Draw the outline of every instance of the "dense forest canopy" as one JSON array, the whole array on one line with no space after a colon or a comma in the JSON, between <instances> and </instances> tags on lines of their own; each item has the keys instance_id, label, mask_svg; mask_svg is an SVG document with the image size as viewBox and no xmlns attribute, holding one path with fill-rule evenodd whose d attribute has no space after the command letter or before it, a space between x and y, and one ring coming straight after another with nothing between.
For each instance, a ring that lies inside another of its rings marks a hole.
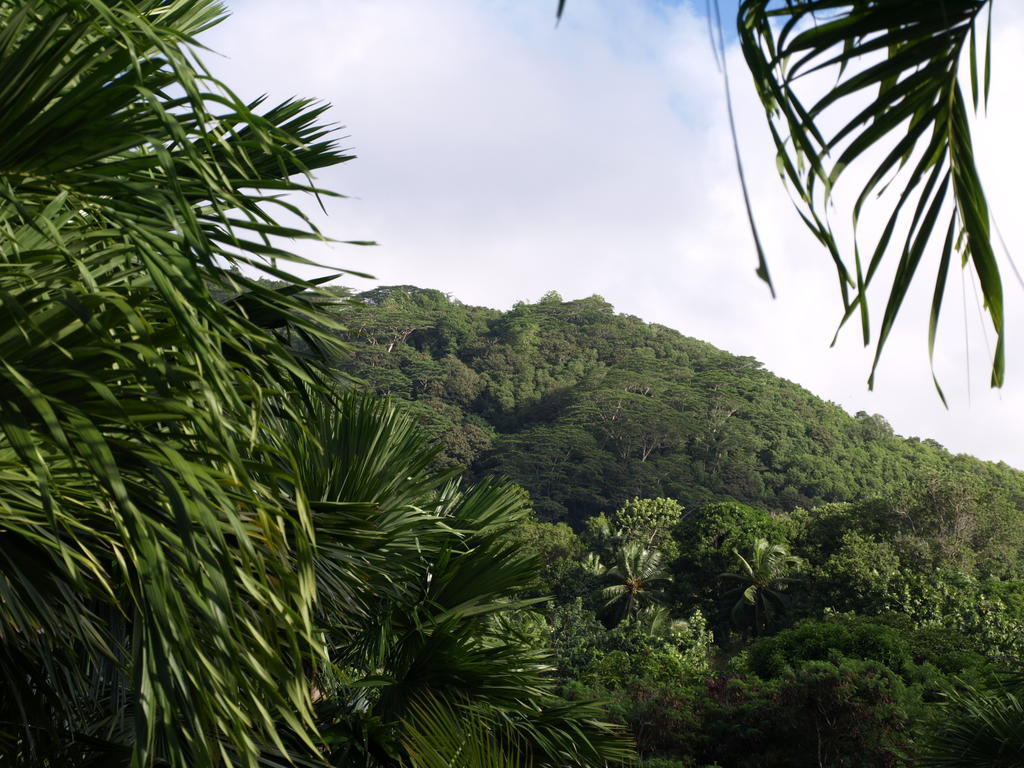
<instances>
[{"instance_id":1,"label":"dense forest canopy","mask_svg":"<svg viewBox=\"0 0 1024 768\"><path fill-rule=\"evenodd\" d=\"M929 477L953 474L971 479L1017 508L1024 506L1024 474L1009 467L951 454L933 440L898 437L881 414L851 414L770 373L752 358L735 356L668 328L619 314L599 295L568 302L551 292L535 303L521 303L506 312L465 305L439 291L392 285L358 294L338 315L351 332L343 337L359 351L343 368L378 393L406 403L443 445L442 461L468 466L473 474L506 473L528 490L542 519L577 524L587 516L610 511L632 496L667 496L691 506L713 500L734 500L781 512L830 502L857 502Z\"/></svg>"}]
</instances>

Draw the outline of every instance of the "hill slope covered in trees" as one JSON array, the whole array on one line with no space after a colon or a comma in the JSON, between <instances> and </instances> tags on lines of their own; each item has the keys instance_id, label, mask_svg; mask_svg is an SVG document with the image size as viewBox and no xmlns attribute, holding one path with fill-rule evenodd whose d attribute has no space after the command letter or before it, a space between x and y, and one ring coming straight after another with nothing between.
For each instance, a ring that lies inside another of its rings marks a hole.
<instances>
[{"instance_id":1,"label":"hill slope covered in trees","mask_svg":"<svg viewBox=\"0 0 1024 768\"><path fill-rule=\"evenodd\" d=\"M444 446L443 461L467 465L474 474L505 473L529 490L540 518L578 523L589 515L610 511L632 496L674 497L688 507L715 500L735 500L775 511L868 499L922 478L952 473L971 477L1019 507L1024 506L1024 474L1007 466L951 454L933 440L898 437L882 415L854 415L765 370L755 359L733 355L673 330L618 313L599 296L567 302L553 292L534 304L519 304L507 312L465 305L437 291L397 285L361 293L341 311L356 350L345 369L377 392L407 402Z\"/></svg>"}]
</instances>

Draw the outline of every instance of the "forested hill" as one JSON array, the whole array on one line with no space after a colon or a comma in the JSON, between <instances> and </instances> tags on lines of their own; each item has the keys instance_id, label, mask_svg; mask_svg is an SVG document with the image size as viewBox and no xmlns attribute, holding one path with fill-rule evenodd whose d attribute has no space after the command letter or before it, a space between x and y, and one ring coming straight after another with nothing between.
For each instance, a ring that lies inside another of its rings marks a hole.
<instances>
[{"instance_id":1,"label":"forested hill","mask_svg":"<svg viewBox=\"0 0 1024 768\"><path fill-rule=\"evenodd\" d=\"M854 415L765 370L757 360L733 355L671 329L619 313L599 296L567 302L552 292L534 304L518 304L508 312L465 305L437 291L397 285L360 293L340 310L356 351L344 367L379 393L407 402L444 446L442 462L467 465L473 474L505 473L529 490L540 518L572 522L614 509L630 497L671 497L689 507L713 500L733 499L769 509L790 509L892 494L910 483L953 474L972 484L977 493L1006 495L1003 501L1024 509L1024 474L1007 466L950 453L933 440L897 437L882 415Z\"/></svg>"}]
</instances>

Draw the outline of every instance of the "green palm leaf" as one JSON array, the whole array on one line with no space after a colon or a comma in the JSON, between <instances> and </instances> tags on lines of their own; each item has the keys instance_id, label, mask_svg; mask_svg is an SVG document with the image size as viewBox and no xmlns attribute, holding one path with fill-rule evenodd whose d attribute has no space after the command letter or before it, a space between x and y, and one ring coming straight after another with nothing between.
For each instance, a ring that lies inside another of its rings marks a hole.
<instances>
[{"instance_id":1,"label":"green palm leaf","mask_svg":"<svg viewBox=\"0 0 1024 768\"><path fill-rule=\"evenodd\" d=\"M917 764L930 768L957 766L961 768L989 768L1019 765L1021 756L1024 752L1024 703L1019 694L1011 690L982 691L966 686L961 690L949 691L943 704L944 718L923 735L923 753Z\"/></svg>"},{"instance_id":2,"label":"green palm leaf","mask_svg":"<svg viewBox=\"0 0 1024 768\"><path fill-rule=\"evenodd\" d=\"M892 253L898 262L879 330L869 385L873 386L878 361L913 280L930 249L937 249L928 344L932 355L950 266L955 252L976 273L996 337L991 383L1000 387L1004 373L1003 299L999 268L992 247L987 202L975 163L968 113L988 91L988 53L980 66L975 30L990 1L932 2L925 0L787 0L779 5L765 0L743 0L738 21L742 49L766 113L778 153L780 174L794 192L794 202L805 222L835 263L845 309L841 324L859 312L865 345L871 341L867 292L887 254ZM875 198L892 186L896 196L886 213L886 223L874 243L864 251L855 241L852 261L840 246L827 215L835 189L850 167L875 163L851 210L855 229ZM816 73L835 75L836 83L823 94L804 102L801 79ZM970 71L971 101L964 95L957 72L965 57Z\"/></svg>"},{"instance_id":3,"label":"green palm leaf","mask_svg":"<svg viewBox=\"0 0 1024 768\"><path fill-rule=\"evenodd\" d=\"M298 100L264 111L241 102L205 71L192 55L191 38L224 16L215 1L7 0L0 2L0 463L0 656L5 696L0 708L6 738L28 765L64 764L67 746L138 765L257 763L263 753L284 747L278 734L286 727L311 751L313 729L308 673L323 653L311 619L313 560L309 506L290 502L264 479L280 470L259 438L269 411L298 420L303 404L295 383L316 386L323 376L316 360L293 351L294 334L329 350L332 315L303 292L313 286L276 269L269 260L296 260L278 245L282 237L318 237L308 223L292 228L275 223L276 210L295 211L277 197L287 191L319 193L304 174L345 159L317 123L323 108ZM287 284L277 291L228 268L235 263L261 268Z\"/></svg>"},{"instance_id":4,"label":"green palm leaf","mask_svg":"<svg viewBox=\"0 0 1024 768\"><path fill-rule=\"evenodd\" d=\"M786 606L784 591L797 580L787 574L799 570L803 564L801 558L789 554L788 549L783 545L770 543L765 539L759 538L754 540L750 559L733 550L738 566L738 573L720 573L720 579L738 582L737 587L724 593L724 597L737 597L730 615L737 626L743 625L745 615L751 615L751 625L755 636L769 623L777 610L784 610Z\"/></svg>"},{"instance_id":5,"label":"green palm leaf","mask_svg":"<svg viewBox=\"0 0 1024 768\"><path fill-rule=\"evenodd\" d=\"M316 533L314 567L319 604L317 623L327 641L328 663L319 670L314 684L324 697L316 709L331 765L349 765L398 760L403 753L418 765L444 758L490 749L491 741L474 737L476 718L485 718L491 731L502 734L502 749L517 743L521 758L537 765L592 765L628 754L628 744L617 731L601 721L599 708L565 703L552 692L551 655L506 632L502 618L539 602L519 595L535 584L537 563L506 544L508 530L522 521L530 510L524 491L506 482L488 482L462 489L450 474L429 469L437 449L428 443L409 417L387 401L349 393L332 402L314 405L305 424L277 422L268 431L279 440L282 457L290 444L309 500ZM445 728L446 712L463 724L452 743Z\"/></svg>"},{"instance_id":6,"label":"green palm leaf","mask_svg":"<svg viewBox=\"0 0 1024 768\"><path fill-rule=\"evenodd\" d=\"M403 740L412 768L525 768L533 763L525 753L522 742L508 730L500 731L478 711L471 709L458 711L443 701L433 697L426 697L421 701L413 702L408 717L403 723Z\"/></svg>"},{"instance_id":7,"label":"green palm leaf","mask_svg":"<svg viewBox=\"0 0 1024 768\"><path fill-rule=\"evenodd\" d=\"M672 581L664 567L662 555L658 550L645 548L639 541L628 541L619 546L615 553L615 564L603 573L605 579L612 582L600 590L599 595L605 602L606 607L617 606L620 618L634 618L641 608L655 604L662 598L662 588Z\"/></svg>"}]
</instances>

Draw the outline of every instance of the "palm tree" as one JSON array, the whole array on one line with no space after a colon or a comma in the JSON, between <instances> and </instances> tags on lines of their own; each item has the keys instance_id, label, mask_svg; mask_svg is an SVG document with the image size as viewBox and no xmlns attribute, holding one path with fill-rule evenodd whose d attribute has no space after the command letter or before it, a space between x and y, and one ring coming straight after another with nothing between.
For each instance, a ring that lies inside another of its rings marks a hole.
<instances>
[{"instance_id":1,"label":"palm tree","mask_svg":"<svg viewBox=\"0 0 1024 768\"><path fill-rule=\"evenodd\" d=\"M672 580L663 565L661 553L657 550L647 549L639 542L627 541L619 546L615 553L615 564L604 572L605 578L613 583L602 588L600 594L607 608L611 608L619 619L633 619L642 608L657 604L663 597L663 588Z\"/></svg>"},{"instance_id":2,"label":"palm tree","mask_svg":"<svg viewBox=\"0 0 1024 768\"><path fill-rule=\"evenodd\" d=\"M427 468L434 455L410 426L387 408L337 399L328 370L337 324L314 284L293 277L277 265L297 258L282 248L283 239L320 236L293 205L294 193L329 194L315 187L307 174L346 159L317 121L325 107L294 100L272 108L241 102L194 58L193 37L225 15L214 0L0 0L0 398L0 748L5 766L349 765L358 744L368 765L393 765L416 756L402 745L403 722L417 724L416 702L435 695L450 707L468 707L521 737L538 765L596 764L627 757L627 742L599 721L595 705L563 702L549 691L546 655L488 632L490 615L522 606L514 595L533 580L533 566L503 544L503 533L525 509L520 493L500 484L463 489ZM301 222L289 228L274 219L282 209ZM255 270L276 280L273 287L250 276Z\"/></svg>"},{"instance_id":3,"label":"palm tree","mask_svg":"<svg viewBox=\"0 0 1024 768\"><path fill-rule=\"evenodd\" d=\"M651 604L637 612L634 620L637 626L643 630L650 638L665 639L670 638L672 633L687 629L688 623L685 619L674 619L668 607L664 605Z\"/></svg>"},{"instance_id":4,"label":"palm tree","mask_svg":"<svg viewBox=\"0 0 1024 768\"><path fill-rule=\"evenodd\" d=\"M311 286L273 265L295 258L280 247L281 238L319 237L308 223L278 225L276 211L297 213L286 194L318 193L307 174L346 159L317 123L324 108L302 100L271 107L241 102L195 60L191 39L225 15L213 0L6 0L0 3L0 222L0 729L6 765L256 765L267 750L281 749L282 723L311 750L314 728L309 674L324 654L312 620L314 602L311 512L302 494L294 504L265 479L282 470L260 443L260 425L269 413L300 422L305 398L299 382L315 391L325 375L316 354L297 354L291 339L301 337L313 353L331 349L332 315L305 293ZM237 264L273 276L277 290L231 268Z\"/></svg>"},{"instance_id":5,"label":"palm tree","mask_svg":"<svg viewBox=\"0 0 1024 768\"><path fill-rule=\"evenodd\" d=\"M589 703L568 703L554 694L550 653L507 633L503 619L540 601L517 597L535 582L538 563L517 551L506 532L526 519L530 507L525 492L512 484L486 482L469 488L458 485L456 471L438 472L430 468L440 449L428 443L411 418L386 401L348 393L335 403L316 402L303 423L271 423L267 439L292 448L301 488L306 492L316 534L314 567L319 604L315 624L326 640L327 658L315 678L318 729L331 744L326 757L331 765L396 765L403 758L428 767L453 749L467 756L486 754L499 763L511 754L535 766L581 766L621 760L628 755L628 742L614 729L600 722L600 709ZM478 733L505 734L495 742L492 737L463 741ZM452 746L452 733L463 739Z\"/></svg>"},{"instance_id":6,"label":"palm tree","mask_svg":"<svg viewBox=\"0 0 1024 768\"><path fill-rule=\"evenodd\" d=\"M738 567L738 573L722 573L720 578L740 582L739 586L725 594L739 596L732 610L733 621L739 626L749 623L756 638L771 622L776 612L784 609L786 603L784 593L795 580L788 575L802 566L801 558L789 554L785 545L771 544L764 538L754 540L751 556L749 560L734 550ZM748 622L743 619L744 613L750 613Z\"/></svg>"}]
</instances>

